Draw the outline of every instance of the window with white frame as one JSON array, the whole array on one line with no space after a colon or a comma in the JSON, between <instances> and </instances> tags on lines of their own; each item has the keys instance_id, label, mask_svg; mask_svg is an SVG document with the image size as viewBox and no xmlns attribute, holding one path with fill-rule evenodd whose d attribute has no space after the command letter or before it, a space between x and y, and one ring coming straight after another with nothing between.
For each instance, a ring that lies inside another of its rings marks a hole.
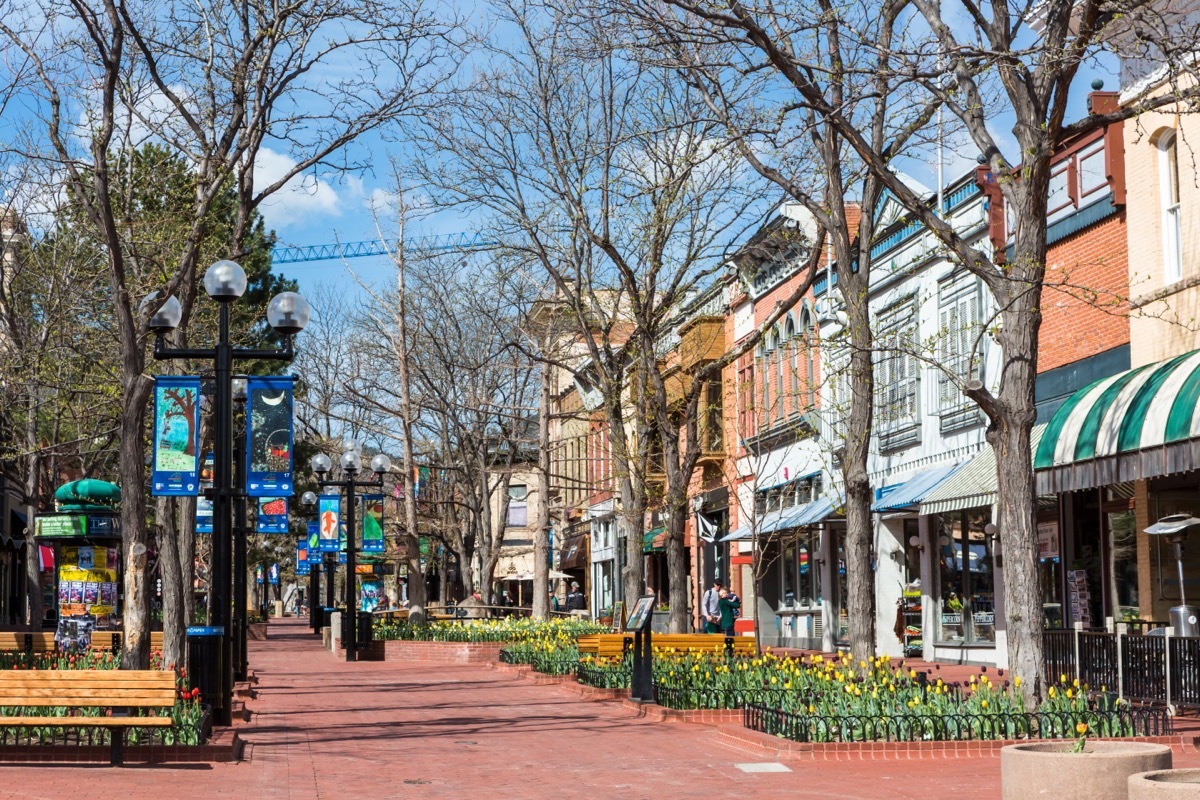
<instances>
[{"instance_id":1,"label":"window with white frame","mask_svg":"<svg viewBox=\"0 0 1200 800\"><path fill-rule=\"evenodd\" d=\"M941 368L938 372L938 409L943 412L959 410L971 403L962 393L962 384L973 379L982 379L981 368L982 295L978 279L970 273L961 273L944 280L939 284L938 311L938 360Z\"/></svg>"},{"instance_id":2,"label":"window with white frame","mask_svg":"<svg viewBox=\"0 0 1200 800\"><path fill-rule=\"evenodd\" d=\"M1180 194L1178 160L1178 137L1174 131L1169 131L1159 138L1158 145L1159 174L1163 235L1163 270L1165 283L1173 283L1182 279L1182 248Z\"/></svg>"},{"instance_id":3,"label":"window with white frame","mask_svg":"<svg viewBox=\"0 0 1200 800\"><path fill-rule=\"evenodd\" d=\"M879 313L878 321L878 355L876 364L875 387L877 414L881 432L916 429L919 422L919 364L916 353L917 341L916 298L909 298ZM910 443L906 441L884 442L885 447Z\"/></svg>"},{"instance_id":4,"label":"window with white frame","mask_svg":"<svg viewBox=\"0 0 1200 800\"><path fill-rule=\"evenodd\" d=\"M527 507L527 486L520 484L510 484L508 488L509 500L507 523L508 527L526 527L528 522Z\"/></svg>"}]
</instances>

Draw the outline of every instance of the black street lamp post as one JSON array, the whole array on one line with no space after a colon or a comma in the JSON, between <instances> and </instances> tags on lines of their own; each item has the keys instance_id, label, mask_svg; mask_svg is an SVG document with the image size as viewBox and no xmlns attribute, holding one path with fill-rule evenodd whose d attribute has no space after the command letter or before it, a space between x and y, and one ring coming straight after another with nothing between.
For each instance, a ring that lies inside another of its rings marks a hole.
<instances>
[{"instance_id":1,"label":"black street lamp post","mask_svg":"<svg viewBox=\"0 0 1200 800\"><path fill-rule=\"evenodd\" d=\"M209 267L203 278L204 291L219 304L218 338L214 348L174 348L167 345L164 335L179 325L181 317L179 302L174 298L168 298L150 320L147 327L156 334L154 357L158 360L207 360L213 362L215 378L212 560L209 587L211 595L212 625L222 630L219 674L212 684L220 687L219 697L214 699L214 723L228 726L232 719L233 663L231 619L231 560L234 500L241 489L234 486L233 419L233 366L236 361L275 360L289 362L293 357L292 336L303 330L309 319L309 306L297 293L283 292L271 299L267 311L268 323L287 337L281 349L259 349L237 348L230 343L230 303L243 295L247 287L246 273L235 261L221 260Z\"/></svg>"},{"instance_id":2,"label":"black street lamp post","mask_svg":"<svg viewBox=\"0 0 1200 800\"><path fill-rule=\"evenodd\" d=\"M239 455L245 448L246 426L250 420L244 417L243 425L239 427L235 443L234 480L236 491L233 532L234 536L233 576L234 580L232 615L233 626L234 676L235 681L245 681L248 671L247 630L247 538L249 533L247 518L247 499L244 489L245 480L243 459ZM232 398L245 411L245 404L248 398L247 378L239 377L232 380Z\"/></svg>"},{"instance_id":3,"label":"black street lamp post","mask_svg":"<svg viewBox=\"0 0 1200 800\"><path fill-rule=\"evenodd\" d=\"M348 623L344 628L346 655L346 662L357 661L358 631L357 627L356 566L357 557L356 548L355 506L356 488L382 488L383 476L392 469L390 459L384 454L376 455L371 462L371 469L376 477L370 481L356 481L355 477L361 469L361 458L356 451L350 450L341 454L340 465L346 480L338 481L325 480L324 476L331 470L331 462L328 456L321 454L313 457L311 465L319 486L344 488L346 499L347 546L345 595Z\"/></svg>"},{"instance_id":4,"label":"black street lamp post","mask_svg":"<svg viewBox=\"0 0 1200 800\"><path fill-rule=\"evenodd\" d=\"M310 566L309 573L309 620L310 626L315 634L320 632L320 614L318 610L319 586L320 565L312 562L310 553L309 562ZM302 494L301 502L309 515L315 515L318 503L318 496L313 491L307 491ZM305 533L307 539L307 529Z\"/></svg>"}]
</instances>

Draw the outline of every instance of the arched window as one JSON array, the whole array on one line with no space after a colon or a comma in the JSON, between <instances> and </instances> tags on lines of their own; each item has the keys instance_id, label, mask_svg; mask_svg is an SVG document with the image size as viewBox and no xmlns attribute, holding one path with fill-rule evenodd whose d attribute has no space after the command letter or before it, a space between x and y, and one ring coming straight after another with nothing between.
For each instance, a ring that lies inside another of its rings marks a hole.
<instances>
[{"instance_id":1,"label":"arched window","mask_svg":"<svg viewBox=\"0 0 1200 800\"><path fill-rule=\"evenodd\" d=\"M768 347L764 348L761 363L760 373L762 384L762 407L760 411L759 417L763 429L765 429L770 419L771 385L771 379L769 367L770 363L770 342L768 338Z\"/></svg>"},{"instance_id":2,"label":"arched window","mask_svg":"<svg viewBox=\"0 0 1200 800\"><path fill-rule=\"evenodd\" d=\"M800 410L799 393L799 356L801 348L801 343L797 337L793 320L789 317L786 326L785 333L789 351L791 382L790 394L793 414Z\"/></svg>"},{"instance_id":3,"label":"arched window","mask_svg":"<svg viewBox=\"0 0 1200 800\"><path fill-rule=\"evenodd\" d=\"M806 397L806 411L814 409L816 405L816 383L814 357L816 345L813 317L810 309L806 304L801 313L801 331L804 363L803 368Z\"/></svg>"},{"instance_id":4,"label":"arched window","mask_svg":"<svg viewBox=\"0 0 1200 800\"><path fill-rule=\"evenodd\" d=\"M1182 247L1180 194L1178 160L1178 137L1175 131L1167 130L1157 140L1163 235L1163 268L1164 282L1168 284L1182 280Z\"/></svg>"}]
</instances>

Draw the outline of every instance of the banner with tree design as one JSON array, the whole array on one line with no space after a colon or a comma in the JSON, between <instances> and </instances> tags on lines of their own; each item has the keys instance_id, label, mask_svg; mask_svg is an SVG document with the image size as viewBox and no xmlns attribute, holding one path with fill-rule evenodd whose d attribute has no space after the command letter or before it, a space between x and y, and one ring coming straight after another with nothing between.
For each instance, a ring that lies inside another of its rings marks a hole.
<instances>
[{"instance_id":1,"label":"banner with tree design","mask_svg":"<svg viewBox=\"0 0 1200 800\"><path fill-rule=\"evenodd\" d=\"M151 494L155 496L197 496L200 487L199 438L200 378L196 376L160 376L155 380L154 401L153 460Z\"/></svg>"}]
</instances>

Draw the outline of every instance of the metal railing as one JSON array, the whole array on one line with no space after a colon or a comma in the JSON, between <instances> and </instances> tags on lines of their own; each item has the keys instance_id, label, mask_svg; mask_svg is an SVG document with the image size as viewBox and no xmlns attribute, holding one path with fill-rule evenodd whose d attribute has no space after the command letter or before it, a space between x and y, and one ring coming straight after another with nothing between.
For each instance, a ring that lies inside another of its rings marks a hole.
<instances>
[{"instance_id":1,"label":"metal railing","mask_svg":"<svg viewBox=\"0 0 1200 800\"><path fill-rule=\"evenodd\" d=\"M626 689L630 688L632 676L632 667L629 659L625 659L619 667L603 666L587 661L580 661L577 666L577 677L580 683L596 688L607 688Z\"/></svg>"},{"instance_id":2,"label":"metal railing","mask_svg":"<svg viewBox=\"0 0 1200 800\"><path fill-rule=\"evenodd\" d=\"M1200 707L1200 637L1173 637L1171 629L1159 629L1165 636L1128 633L1118 624L1118 630L1109 632L1084 631L1080 628L1049 630L1043 633L1045 671L1052 684L1064 676L1071 680L1078 680L1090 690L1111 693L1128 700L1181 706Z\"/></svg>"},{"instance_id":3,"label":"metal railing","mask_svg":"<svg viewBox=\"0 0 1200 800\"><path fill-rule=\"evenodd\" d=\"M717 709L741 709L753 704L779 707L787 696L796 697L795 693L787 690L762 688L732 689L720 689L702 686L668 686L655 682L654 689L656 702L663 707L676 710Z\"/></svg>"},{"instance_id":4,"label":"metal railing","mask_svg":"<svg viewBox=\"0 0 1200 800\"><path fill-rule=\"evenodd\" d=\"M791 712L758 704L749 704L743 711L743 725L749 729L802 742L974 741L1024 739L1072 739L1077 737L1076 724L1087 723L1091 735L1109 737L1159 736L1172 733L1170 712L1162 708L1125 708L1102 711L932 715L898 715L894 716L860 715L823 716Z\"/></svg>"}]
</instances>

